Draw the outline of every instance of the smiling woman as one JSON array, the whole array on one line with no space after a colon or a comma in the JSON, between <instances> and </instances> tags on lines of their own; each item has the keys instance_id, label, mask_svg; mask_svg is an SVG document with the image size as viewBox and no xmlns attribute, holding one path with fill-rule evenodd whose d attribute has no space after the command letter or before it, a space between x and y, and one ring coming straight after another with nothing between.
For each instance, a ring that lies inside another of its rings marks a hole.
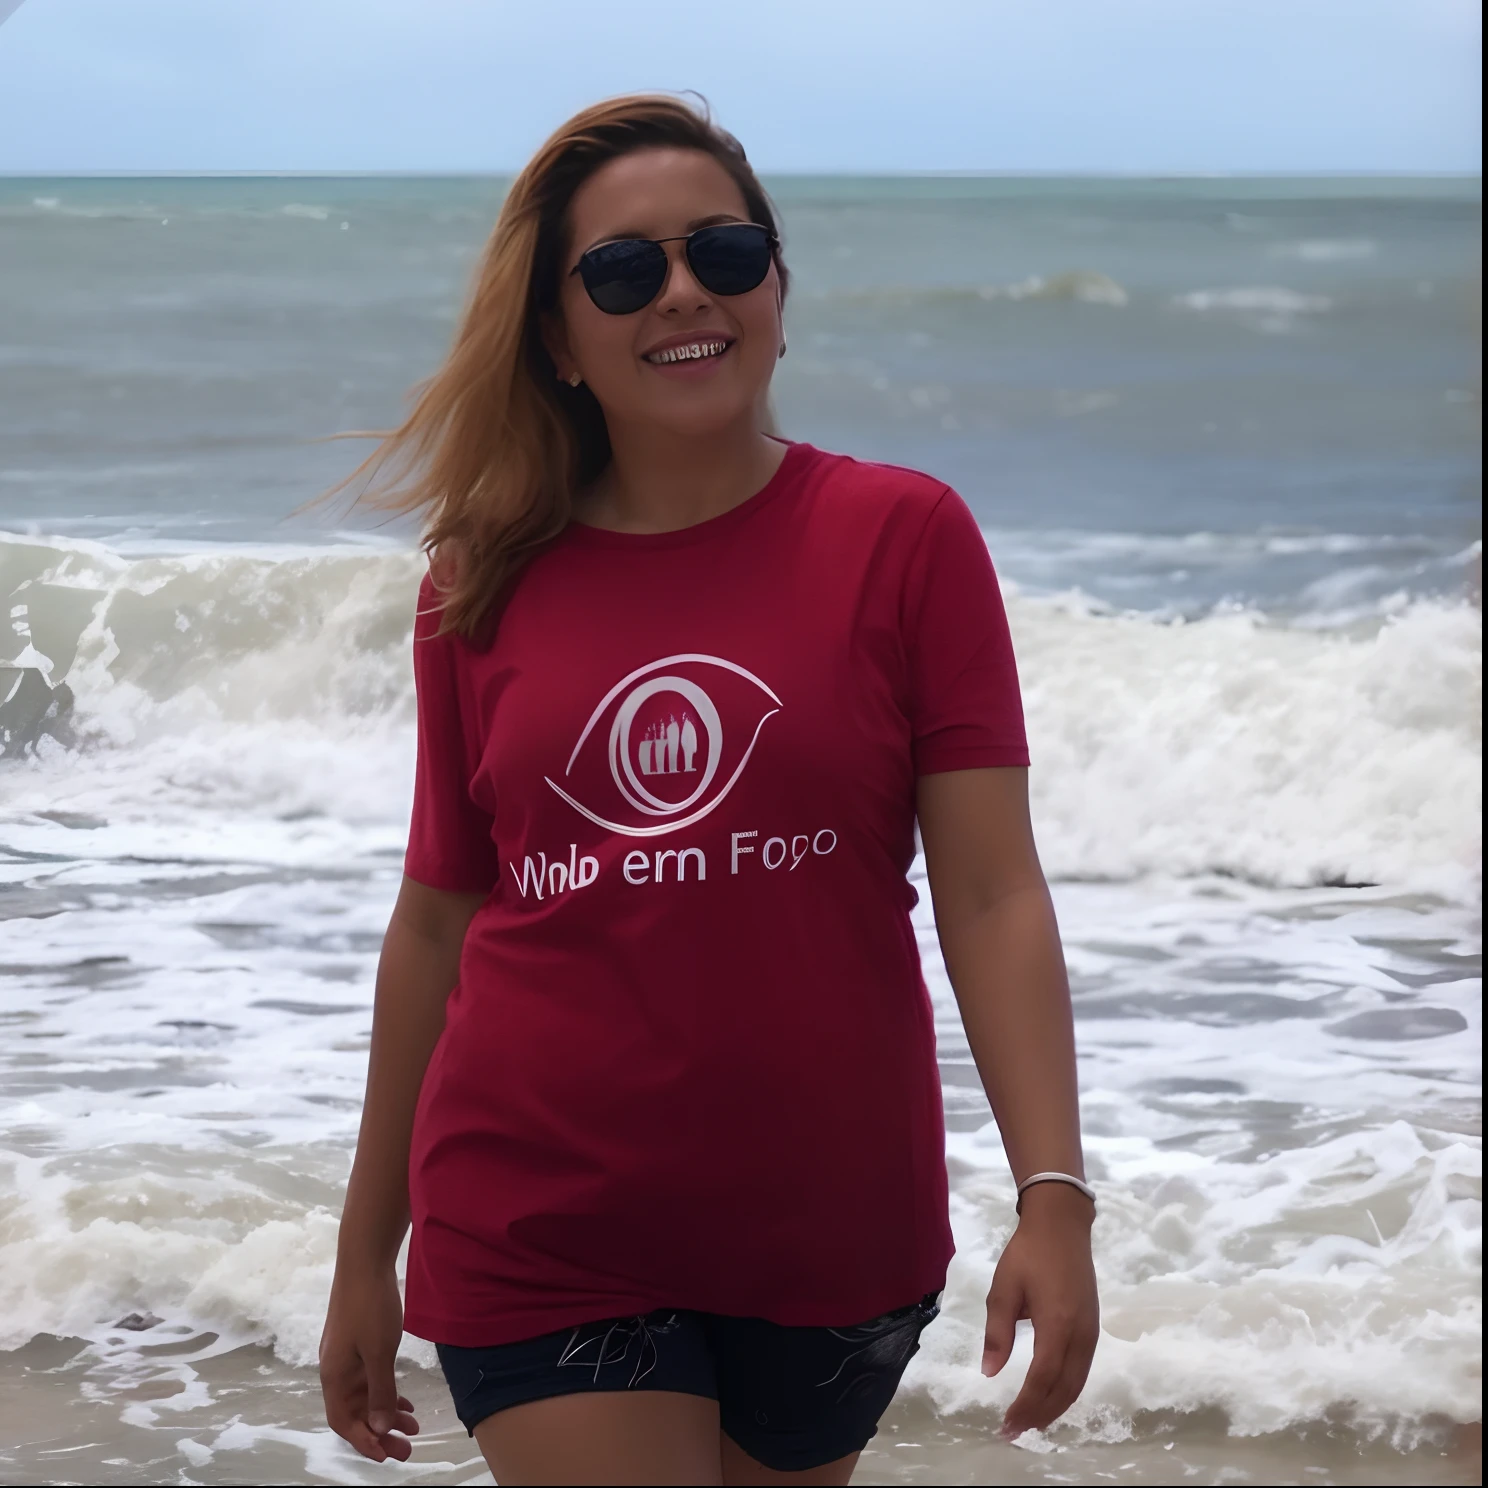
<instances>
[{"instance_id":1,"label":"smiling woman","mask_svg":"<svg viewBox=\"0 0 1488 1488\"><path fill-rule=\"evenodd\" d=\"M759 404L784 346L782 314L786 283L773 216L758 184L731 174L719 156L686 147L655 146L622 154L593 172L573 198L568 215L565 261L577 259L560 281L555 305L543 315L544 342L560 377L576 388L584 383L602 409L614 458L577 503L575 516L594 525L626 530L637 517L636 504L617 478L633 462L615 441L706 438L719 453L722 485L699 488L695 472L684 483L666 520L688 525L735 504L773 474L784 448L762 438Z\"/></svg>"},{"instance_id":2,"label":"smiling woman","mask_svg":"<svg viewBox=\"0 0 1488 1488\"><path fill-rule=\"evenodd\" d=\"M600 525L608 508L602 479L626 462L611 460L615 433L657 416L674 431L723 432L748 446L742 468L730 448L724 489L708 492L704 503L720 509L758 486L781 452L760 438L773 424L768 408L769 368L785 348L781 318L789 281L771 205L737 141L677 99L648 97L613 100L580 114L550 139L514 181L480 263L450 357L420 390L411 414L350 476L308 506L353 488L359 504L378 510L426 512L425 541L445 588L440 628L474 636L525 562L563 531L581 503ZM677 362L721 342L731 369L717 381ZM673 381L699 379L702 385L686 400L664 399L643 374ZM699 230L727 224L748 231L705 235ZM701 315L688 293L708 302Z\"/></svg>"},{"instance_id":3,"label":"smiling woman","mask_svg":"<svg viewBox=\"0 0 1488 1488\"><path fill-rule=\"evenodd\" d=\"M417 1421L393 1379L401 1328L435 1342L459 1415L500 1482L847 1483L938 1307L952 1251L936 1031L910 914L917 820L951 979L1020 1190L1019 1218L988 1295L983 1371L1004 1367L1020 1317L1034 1320L1036 1359L1002 1426L1007 1437L1051 1423L1083 1388L1098 1331L1067 984L1057 928L1029 825L1023 716L1008 625L986 544L960 496L932 477L775 438L767 414L788 283L772 209L736 141L677 99L640 96L597 105L549 139L507 196L449 359L361 471L381 505L424 512L429 559L413 633L419 753L403 882L379 963L367 1092L320 1356L328 1420L370 1459L407 1458ZM393 1266L411 1224L405 1300Z\"/></svg>"}]
</instances>

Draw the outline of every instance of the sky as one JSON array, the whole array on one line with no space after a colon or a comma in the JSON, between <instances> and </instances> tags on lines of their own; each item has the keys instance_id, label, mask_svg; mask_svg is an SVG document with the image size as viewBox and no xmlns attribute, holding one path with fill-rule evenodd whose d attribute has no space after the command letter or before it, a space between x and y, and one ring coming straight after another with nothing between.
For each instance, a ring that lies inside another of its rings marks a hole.
<instances>
[{"instance_id":1,"label":"sky","mask_svg":"<svg viewBox=\"0 0 1488 1488\"><path fill-rule=\"evenodd\" d=\"M698 89L764 171L1284 172L1481 172L1481 8L1472 0L647 0L0 0L0 174L186 171L501 171L516 168L571 112L600 97L645 89Z\"/></svg>"}]
</instances>

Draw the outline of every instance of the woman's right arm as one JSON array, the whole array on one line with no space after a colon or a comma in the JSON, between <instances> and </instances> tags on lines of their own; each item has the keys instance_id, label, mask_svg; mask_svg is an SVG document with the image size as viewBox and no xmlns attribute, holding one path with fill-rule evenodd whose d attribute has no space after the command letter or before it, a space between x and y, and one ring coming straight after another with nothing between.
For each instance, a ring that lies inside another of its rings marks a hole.
<instances>
[{"instance_id":1,"label":"woman's right arm","mask_svg":"<svg viewBox=\"0 0 1488 1488\"><path fill-rule=\"evenodd\" d=\"M320 1350L320 1372L327 1419L333 1430L371 1460L407 1459L412 1449L405 1436L419 1430L410 1404L397 1394L393 1364L402 1333L402 1307L395 1271L396 1258L410 1221L407 1177L413 1117L426 1067L444 1025L446 1001L455 984L466 929L486 894L438 891L405 876L386 932L377 971L368 1077L358 1143L340 1224L335 1272Z\"/></svg>"}]
</instances>

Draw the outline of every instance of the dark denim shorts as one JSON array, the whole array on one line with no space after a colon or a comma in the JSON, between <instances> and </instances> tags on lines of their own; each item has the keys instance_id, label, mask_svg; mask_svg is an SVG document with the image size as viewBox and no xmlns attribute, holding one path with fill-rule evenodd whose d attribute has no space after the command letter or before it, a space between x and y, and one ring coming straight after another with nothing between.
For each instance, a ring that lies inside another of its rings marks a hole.
<instances>
[{"instance_id":1,"label":"dark denim shorts","mask_svg":"<svg viewBox=\"0 0 1488 1488\"><path fill-rule=\"evenodd\" d=\"M939 1313L939 1293L928 1293L919 1301L849 1327L788 1327L757 1319L662 1308L647 1313L592 1322L510 1344L472 1348L438 1344L437 1350L459 1417L469 1432L491 1414L516 1404L569 1393L642 1389L690 1393L719 1401L721 1428L749 1455L770 1469L803 1471L861 1450L873 1435L927 1324Z\"/></svg>"}]
</instances>

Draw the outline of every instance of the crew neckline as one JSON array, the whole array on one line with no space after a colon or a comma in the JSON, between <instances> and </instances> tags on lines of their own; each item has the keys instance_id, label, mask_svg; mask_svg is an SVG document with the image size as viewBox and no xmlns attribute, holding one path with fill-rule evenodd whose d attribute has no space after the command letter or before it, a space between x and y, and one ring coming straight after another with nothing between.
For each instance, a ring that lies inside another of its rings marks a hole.
<instances>
[{"instance_id":1,"label":"crew neckline","mask_svg":"<svg viewBox=\"0 0 1488 1488\"><path fill-rule=\"evenodd\" d=\"M571 520L565 530L565 539L583 546L636 550L678 547L709 540L732 530L796 485L799 472L816 451L809 443L771 437L787 446L784 456L773 474L759 490L733 507L711 518L679 528L660 532L625 532L602 528Z\"/></svg>"}]
</instances>

